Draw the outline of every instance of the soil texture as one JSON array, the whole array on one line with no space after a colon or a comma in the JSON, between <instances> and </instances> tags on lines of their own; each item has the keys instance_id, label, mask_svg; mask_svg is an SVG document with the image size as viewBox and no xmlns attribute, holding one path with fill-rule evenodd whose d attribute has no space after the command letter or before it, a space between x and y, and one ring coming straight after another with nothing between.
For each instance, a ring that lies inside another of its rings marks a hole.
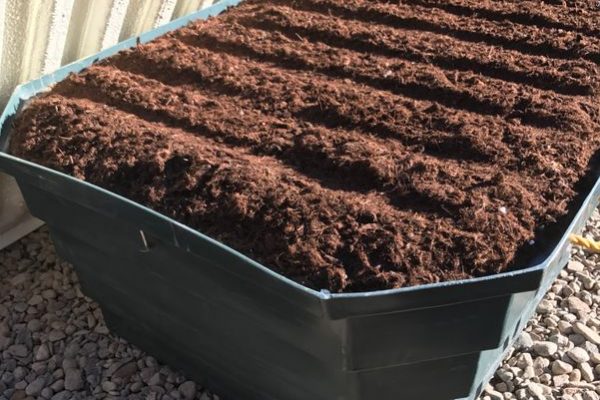
<instances>
[{"instance_id":1,"label":"soil texture","mask_svg":"<svg viewBox=\"0 0 600 400\"><path fill-rule=\"evenodd\" d=\"M207 234L305 286L335 292L372 291L489 275L510 269L517 253L543 228L565 214L600 145L600 9L588 1L374 0L248 0L218 17L193 24L151 42L123 52L57 84L51 91L31 101L16 119L11 153L117 192Z\"/></svg>"}]
</instances>

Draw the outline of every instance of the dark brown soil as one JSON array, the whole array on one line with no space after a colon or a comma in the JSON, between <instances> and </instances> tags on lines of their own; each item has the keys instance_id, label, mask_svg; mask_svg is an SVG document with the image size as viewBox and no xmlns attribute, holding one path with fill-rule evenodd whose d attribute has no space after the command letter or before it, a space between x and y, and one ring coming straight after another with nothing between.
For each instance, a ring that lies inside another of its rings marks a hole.
<instances>
[{"instance_id":1,"label":"dark brown soil","mask_svg":"<svg viewBox=\"0 0 600 400\"><path fill-rule=\"evenodd\" d=\"M117 192L210 235L279 272L311 288L342 292L377 290L493 274L508 269L517 254L534 236L536 231L563 216L600 145L600 67L599 10L586 1L377 0L251 0L217 18L199 22L150 43L122 53L60 83L50 92L32 101L18 117L10 150L15 154Z\"/></svg>"}]
</instances>

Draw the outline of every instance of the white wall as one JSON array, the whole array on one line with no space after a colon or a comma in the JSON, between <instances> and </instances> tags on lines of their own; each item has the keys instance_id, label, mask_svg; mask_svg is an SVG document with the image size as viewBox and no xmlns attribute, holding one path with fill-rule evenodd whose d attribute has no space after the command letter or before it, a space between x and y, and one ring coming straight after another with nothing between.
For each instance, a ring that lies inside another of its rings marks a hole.
<instances>
[{"instance_id":1,"label":"white wall","mask_svg":"<svg viewBox=\"0 0 600 400\"><path fill-rule=\"evenodd\" d=\"M184 15L213 4L216 0L0 0L0 110L4 106L15 86L50 72L65 64L81 58ZM0 249L39 226L41 222L34 219L29 215L13 180L0 173Z\"/></svg>"}]
</instances>

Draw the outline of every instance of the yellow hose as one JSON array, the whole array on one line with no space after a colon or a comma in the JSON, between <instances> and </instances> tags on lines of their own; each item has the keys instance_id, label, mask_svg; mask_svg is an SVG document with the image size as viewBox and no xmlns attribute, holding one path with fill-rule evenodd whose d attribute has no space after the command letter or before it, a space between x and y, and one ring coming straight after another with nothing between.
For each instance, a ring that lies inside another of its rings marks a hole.
<instances>
[{"instance_id":1,"label":"yellow hose","mask_svg":"<svg viewBox=\"0 0 600 400\"><path fill-rule=\"evenodd\" d=\"M600 253L600 242L595 241L576 234L571 234L569 237L571 244L578 246L590 251Z\"/></svg>"}]
</instances>

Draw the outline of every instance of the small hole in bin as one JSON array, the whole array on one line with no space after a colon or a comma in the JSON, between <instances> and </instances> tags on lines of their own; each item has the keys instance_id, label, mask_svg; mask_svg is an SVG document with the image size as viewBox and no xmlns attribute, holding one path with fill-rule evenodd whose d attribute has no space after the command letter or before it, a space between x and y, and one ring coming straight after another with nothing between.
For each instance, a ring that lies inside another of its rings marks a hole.
<instances>
[{"instance_id":1,"label":"small hole in bin","mask_svg":"<svg viewBox=\"0 0 600 400\"><path fill-rule=\"evenodd\" d=\"M151 247L149 242L143 230L139 230L141 241L142 243L141 252L149 252Z\"/></svg>"},{"instance_id":2,"label":"small hole in bin","mask_svg":"<svg viewBox=\"0 0 600 400\"><path fill-rule=\"evenodd\" d=\"M510 339L511 338L507 337L504 342L503 346L503 350L506 350L508 347L510 343Z\"/></svg>"},{"instance_id":3,"label":"small hole in bin","mask_svg":"<svg viewBox=\"0 0 600 400\"><path fill-rule=\"evenodd\" d=\"M513 333L513 337L518 335L519 333L519 328L521 325L521 320L523 319L519 319L515 327L515 329Z\"/></svg>"}]
</instances>

